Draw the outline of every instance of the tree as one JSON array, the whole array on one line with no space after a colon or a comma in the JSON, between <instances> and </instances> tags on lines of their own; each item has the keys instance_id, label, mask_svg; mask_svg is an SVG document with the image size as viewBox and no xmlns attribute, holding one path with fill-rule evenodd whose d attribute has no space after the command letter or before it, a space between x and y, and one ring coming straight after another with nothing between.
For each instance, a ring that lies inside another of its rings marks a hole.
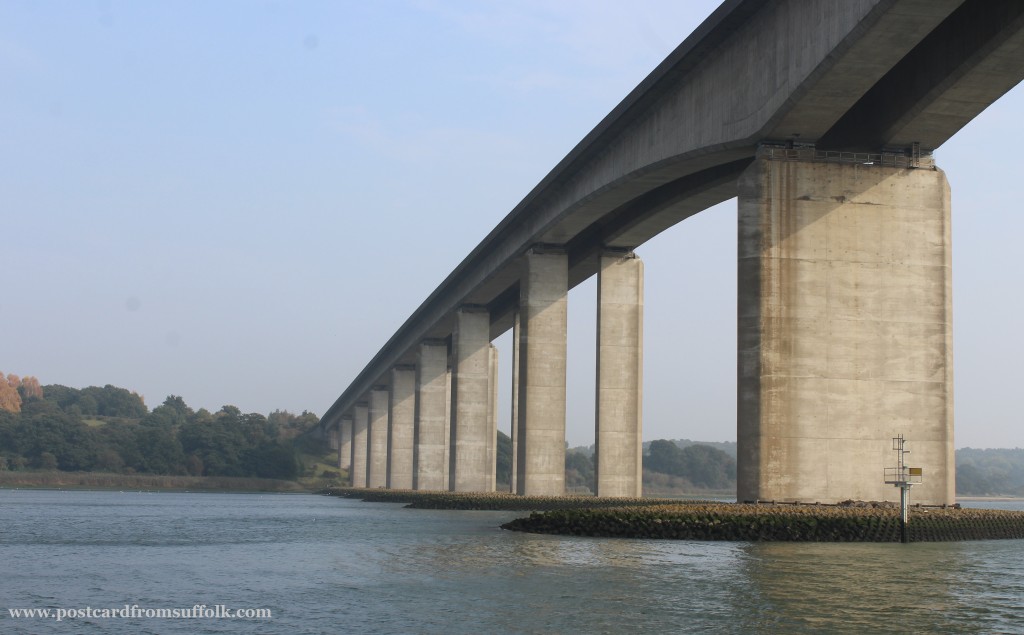
<instances>
[{"instance_id":1,"label":"tree","mask_svg":"<svg viewBox=\"0 0 1024 635\"><path fill-rule=\"evenodd\" d=\"M498 432L496 466L496 482L507 487L511 482L512 458L512 445L511 438L499 430Z\"/></svg>"},{"instance_id":2,"label":"tree","mask_svg":"<svg viewBox=\"0 0 1024 635\"><path fill-rule=\"evenodd\" d=\"M658 440L651 443L648 453L644 458L644 468L648 470L685 478L693 485L700 488L715 489L726 489L732 487L735 482L736 466L735 460L723 451L704 445L696 444L680 449L675 443L665 440Z\"/></svg>"},{"instance_id":3,"label":"tree","mask_svg":"<svg viewBox=\"0 0 1024 635\"><path fill-rule=\"evenodd\" d=\"M18 385L18 391L23 401L34 398L41 399L43 398L43 392L38 379L32 376L26 376L21 379L20 387Z\"/></svg>"},{"instance_id":4,"label":"tree","mask_svg":"<svg viewBox=\"0 0 1024 635\"><path fill-rule=\"evenodd\" d=\"M565 457L566 479L566 485L569 487L587 487L593 492L596 488L594 464L592 458L583 452L567 451Z\"/></svg>"},{"instance_id":5,"label":"tree","mask_svg":"<svg viewBox=\"0 0 1024 635\"><path fill-rule=\"evenodd\" d=\"M9 382L3 379L3 375L0 371L0 410L11 412L20 412L22 401L20 394L15 386L11 386Z\"/></svg>"}]
</instances>

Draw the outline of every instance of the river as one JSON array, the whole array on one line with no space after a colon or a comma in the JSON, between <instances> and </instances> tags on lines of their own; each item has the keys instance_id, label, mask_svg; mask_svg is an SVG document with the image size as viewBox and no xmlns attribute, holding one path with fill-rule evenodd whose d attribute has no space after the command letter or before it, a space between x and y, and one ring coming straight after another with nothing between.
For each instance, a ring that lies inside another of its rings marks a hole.
<instances>
[{"instance_id":1,"label":"river","mask_svg":"<svg viewBox=\"0 0 1024 635\"><path fill-rule=\"evenodd\" d=\"M409 510L400 506L310 495L0 490L0 633L333 633L826 633L1015 633L1024 630L1024 542L1008 541L926 544L839 544L735 543L602 539L531 535L502 531L497 527L519 513ZM204 617L251 609L269 610L272 617ZM13 617L12 611L49 608L51 617ZM161 610L198 613L200 617L159 617ZM1020 502L987 505L1021 510Z\"/></svg>"}]
</instances>

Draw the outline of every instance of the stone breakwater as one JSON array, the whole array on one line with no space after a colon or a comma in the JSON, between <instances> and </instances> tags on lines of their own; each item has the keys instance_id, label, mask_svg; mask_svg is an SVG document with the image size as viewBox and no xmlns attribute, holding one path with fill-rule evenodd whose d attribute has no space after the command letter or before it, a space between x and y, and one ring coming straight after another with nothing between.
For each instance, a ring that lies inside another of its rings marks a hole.
<instances>
[{"instance_id":1,"label":"stone breakwater","mask_svg":"<svg viewBox=\"0 0 1024 635\"><path fill-rule=\"evenodd\" d=\"M868 506L721 504L686 504L654 505L649 507L561 510L538 513L506 523L504 529L537 533L606 537L665 539L745 541L872 542L900 542L899 510L891 506ZM909 513L908 535L911 542L929 542L1024 538L1024 512L976 509L912 508Z\"/></svg>"},{"instance_id":2,"label":"stone breakwater","mask_svg":"<svg viewBox=\"0 0 1024 635\"><path fill-rule=\"evenodd\" d=\"M591 496L522 496L505 492L486 493L350 488L330 488L320 492L325 495L359 499L366 502L377 502L405 504L408 508L429 509L507 511L537 511L571 509L591 509L613 507L619 508L679 502L673 499L631 498L599 498Z\"/></svg>"},{"instance_id":3,"label":"stone breakwater","mask_svg":"<svg viewBox=\"0 0 1024 635\"><path fill-rule=\"evenodd\" d=\"M503 493L470 493L348 488L333 488L321 492L326 495L360 499L369 502L397 503L420 509L531 511L531 515L503 524L502 529L534 533L623 538L742 541L874 542L900 542L899 509L892 503L849 502L837 505L750 504L639 498L621 499L586 497L529 497ZM1024 512L999 510L915 507L909 512L909 537L912 542L927 542L1024 538Z\"/></svg>"}]
</instances>

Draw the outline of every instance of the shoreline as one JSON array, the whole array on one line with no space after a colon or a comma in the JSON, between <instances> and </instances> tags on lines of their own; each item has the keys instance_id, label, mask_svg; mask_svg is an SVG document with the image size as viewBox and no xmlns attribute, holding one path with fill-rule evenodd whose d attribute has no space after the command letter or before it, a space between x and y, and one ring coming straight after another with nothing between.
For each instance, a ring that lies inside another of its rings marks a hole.
<instances>
[{"instance_id":1,"label":"shoreline","mask_svg":"<svg viewBox=\"0 0 1024 635\"><path fill-rule=\"evenodd\" d=\"M241 477L225 477L136 474L131 475L93 472L16 472L0 472L0 489L17 490L60 490L178 492L205 493L313 493L322 488L322 484L305 484L295 481Z\"/></svg>"},{"instance_id":2,"label":"shoreline","mask_svg":"<svg viewBox=\"0 0 1024 635\"><path fill-rule=\"evenodd\" d=\"M502 529L530 533L611 538L754 542L784 541L795 542L901 542L901 524L898 504L883 502L854 502L834 505L810 504L739 503L703 500L534 496L521 496L505 493L437 492L356 488L325 488L320 494L372 502L404 504L409 509L522 511L530 514L500 525ZM910 542L936 542L1001 539L1024 539L1024 511L965 508L958 506L910 507L908 528Z\"/></svg>"}]
</instances>

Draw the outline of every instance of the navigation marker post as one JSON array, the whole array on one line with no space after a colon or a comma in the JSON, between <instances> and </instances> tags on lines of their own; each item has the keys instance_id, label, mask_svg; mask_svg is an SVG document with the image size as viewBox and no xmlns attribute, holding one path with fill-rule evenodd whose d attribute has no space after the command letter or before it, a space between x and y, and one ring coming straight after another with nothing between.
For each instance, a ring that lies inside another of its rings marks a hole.
<instances>
[{"instance_id":1,"label":"navigation marker post","mask_svg":"<svg viewBox=\"0 0 1024 635\"><path fill-rule=\"evenodd\" d=\"M923 469L919 467L906 467L905 462L905 455L911 452L905 448L905 440L902 434L892 439L892 449L897 452L898 462L896 468L885 468L885 484L892 484L900 489L901 533L901 543L909 543L908 526L908 508L909 492L912 486L922 483Z\"/></svg>"}]
</instances>

